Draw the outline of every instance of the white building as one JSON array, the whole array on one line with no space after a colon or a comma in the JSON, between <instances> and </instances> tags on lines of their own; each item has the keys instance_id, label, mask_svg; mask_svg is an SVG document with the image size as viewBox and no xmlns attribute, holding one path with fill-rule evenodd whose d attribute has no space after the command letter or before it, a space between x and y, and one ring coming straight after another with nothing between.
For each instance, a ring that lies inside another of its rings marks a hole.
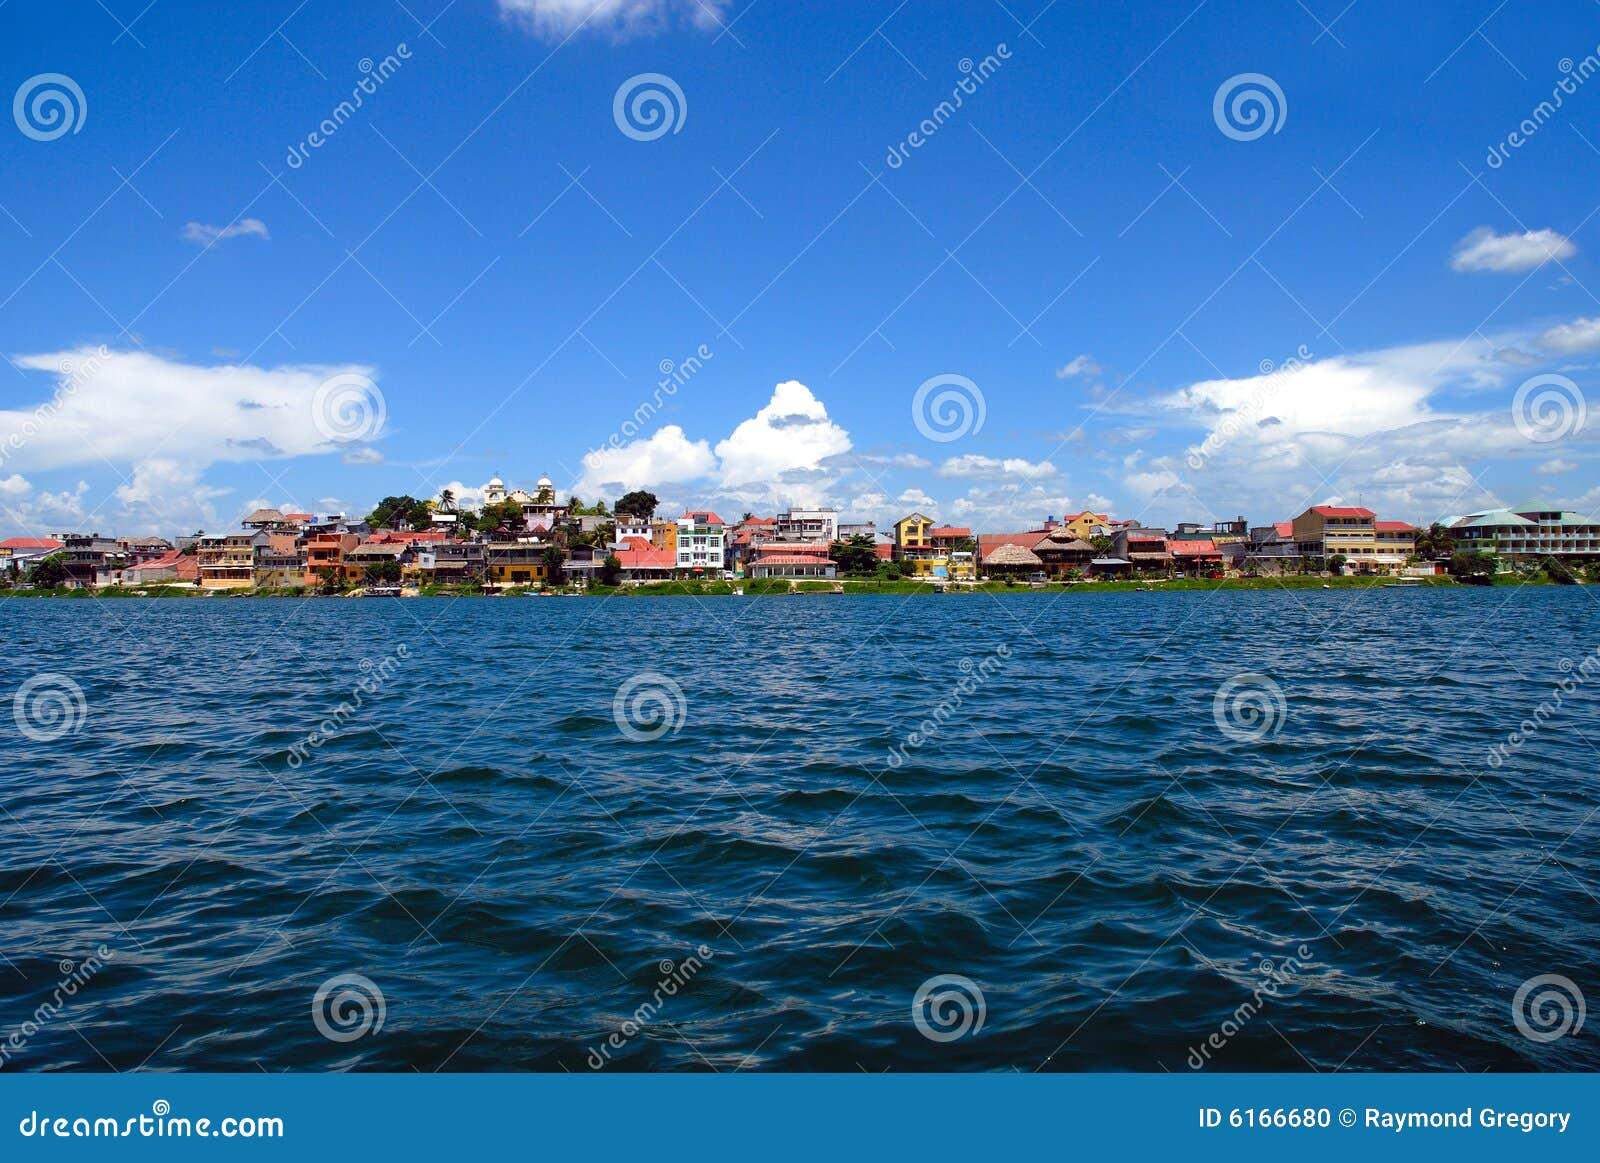
<instances>
[{"instance_id":1,"label":"white building","mask_svg":"<svg viewBox=\"0 0 1600 1163\"><path fill-rule=\"evenodd\" d=\"M834 507L822 508L792 508L776 515L777 540L791 542L830 543L838 539L838 511Z\"/></svg>"},{"instance_id":2,"label":"white building","mask_svg":"<svg viewBox=\"0 0 1600 1163\"><path fill-rule=\"evenodd\" d=\"M681 571L722 572L725 568L725 551L726 529L724 522L715 513L707 511L690 511L677 521L677 535L676 568Z\"/></svg>"}]
</instances>

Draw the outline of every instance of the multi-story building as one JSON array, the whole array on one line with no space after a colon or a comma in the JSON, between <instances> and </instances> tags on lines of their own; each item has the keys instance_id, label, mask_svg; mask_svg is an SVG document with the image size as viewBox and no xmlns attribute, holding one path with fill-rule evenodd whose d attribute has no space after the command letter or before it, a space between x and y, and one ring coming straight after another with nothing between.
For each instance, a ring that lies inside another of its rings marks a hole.
<instances>
[{"instance_id":1,"label":"multi-story building","mask_svg":"<svg viewBox=\"0 0 1600 1163\"><path fill-rule=\"evenodd\" d=\"M551 543L538 541L517 541L513 542L492 542L487 545L485 559L485 584L492 587L523 586L544 583L548 576L548 568L544 560L544 553Z\"/></svg>"},{"instance_id":2,"label":"multi-story building","mask_svg":"<svg viewBox=\"0 0 1600 1163\"><path fill-rule=\"evenodd\" d=\"M651 523L651 529L649 539L651 546L655 549L669 554L676 558L678 525L676 521L655 518Z\"/></svg>"},{"instance_id":3,"label":"multi-story building","mask_svg":"<svg viewBox=\"0 0 1600 1163\"><path fill-rule=\"evenodd\" d=\"M652 539L652 523L650 519L633 515L617 514L615 518L613 545L622 545L629 537L648 541Z\"/></svg>"},{"instance_id":4,"label":"multi-story building","mask_svg":"<svg viewBox=\"0 0 1600 1163\"><path fill-rule=\"evenodd\" d=\"M725 567L725 524L716 513L708 511L690 511L677 521L675 566L679 571L720 573Z\"/></svg>"},{"instance_id":5,"label":"multi-story building","mask_svg":"<svg viewBox=\"0 0 1600 1163\"><path fill-rule=\"evenodd\" d=\"M136 536L117 538L124 562L129 566L136 565L164 556L172 551L173 547L172 543L163 538L155 536Z\"/></svg>"},{"instance_id":6,"label":"multi-story building","mask_svg":"<svg viewBox=\"0 0 1600 1163\"><path fill-rule=\"evenodd\" d=\"M775 539L780 541L828 545L838 539L838 514L836 509L831 507L815 508L791 508L778 514L775 519Z\"/></svg>"},{"instance_id":7,"label":"multi-story building","mask_svg":"<svg viewBox=\"0 0 1600 1163\"><path fill-rule=\"evenodd\" d=\"M305 544L306 562L305 585L316 586L329 582L340 583L350 580L345 561L345 554L361 543L360 534L340 529L332 529L324 531L308 533Z\"/></svg>"},{"instance_id":8,"label":"multi-story building","mask_svg":"<svg viewBox=\"0 0 1600 1163\"><path fill-rule=\"evenodd\" d=\"M412 571L416 581L443 584L459 584L482 580L485 576L487 547L481 542L441 541L419 545Z\"/></svg>"},{"instance_id":9,"label":"multi-story building","mask_svg":"<svg viewBox=\"0 0 1600 1163\"><path fill-rule=\"evenodd\" d=\"M290 526L283 524L276 528L262 527L252 539L254 548L253 583L257 588L299 588L304 586L307 560L304 539Z\"/></svg>"},{"instance_id":10,"label":"multi-story building","mask_svg":"<svg viewBox=\"0 0 1600 1163\"><path fill-rule=\"evenodd\" d=\"M1360 571L1392 572L1402 568L1415 549L1416 528L1401 521L1378 521L1373 511L1364 507L1314 506L1292 520L1292 533L1300 556L1326 562L1336 555L1345 557L1347 567Z\"/></svg>"},{"instance_id":11,"label":"multi-story building","mask_svg":"<svg viewBox=\"0 0 1600 1163\"><path fill-rule=\"evenodd\" d=\"M249 588L254 582L256 530L243 530L226 534L206 536L199 540L197 552L201 588L216 589Z\"/></svg>"},{"instance_id":12,"label":"multi-story building","mask_svg":"<svg viewBox=\"0 0 1600 1163\"><path fill-rule=\"evenodd\" d=\"M774 540L758 545L746 567L747 575L752 578L831 579L836 576L837 563L829 557L828 543L788 543Z\"/></svg>"},{"instance_id":13,"label":"multi-story building","mask_svg":"<svg viewBox=\"0 0 1600 1163\"><path fill-rule=\"evenodd\" d=\"M1120 528L1114 533L1110 560L1124 562L1135 571L1169 571L1172 567L1173 559L1168 547L1168 538L1165 530L1133 526Z\"/></svg>"},{"instance_id":14,"label":"multi-story building","mask_svg":"<svg viewBox=\"0 0 1600 1163\"><path fill-rule=\"evenodd\" d=\"M1570 559L1600 558L1600 519L1562 510L1529 508L1514 510L1490 510L1447 519L1442 522L1455 538L1457 551L1492 553L1510 559L1529 559L1551 557Z\"/></svg>"},{"instance_id":15,"label":"multi-story building","mask_svg":"<svg viewBox=\"0 0 1600 1163\"><path fill-rule=\"evenodd\" d=\"M894 559L909 563L914 576L949 577L972 577L977 573L971 546L971 529L966 527L935 525L930 517L913 512L894 524Z\"/></svg>"},{"instance_id":16,"label":"multi-story building","mask_svg":"<svg viewBox=\"0 0 1600 1163\"><path fill-rule=\"evenodd\" d=\"M1267 573L1283 573L1295 568L1299 561L1298 548L1294 538L1292 522L1284 521L1265 526L1250 527L1245 540L1224 542L1218 545L1227 564L1239 569L1251 569Z\"/></svg>"}]
</instances>

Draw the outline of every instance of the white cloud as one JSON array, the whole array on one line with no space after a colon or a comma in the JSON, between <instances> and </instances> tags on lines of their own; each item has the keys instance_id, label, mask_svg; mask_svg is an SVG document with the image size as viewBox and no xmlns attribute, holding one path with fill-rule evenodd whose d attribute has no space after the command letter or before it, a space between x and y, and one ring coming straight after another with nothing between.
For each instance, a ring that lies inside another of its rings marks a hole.
<instances>
[{"instance_id":1,"label":"white cloud","mask_svg":"<svg viewBox=\"0 0 1600 1163\"><path fill-rule=\"evenodd\" d=\"M1534 269L1549 261L1569 258L1576 253L1576 248L1568 238L1558 232L1547 229L1498 235L1489 227L1480 227L1467 234L1458 244L1452 256L1452 268L1459 272L1481 271L1504 272L1520 272Z\"/></svg>"},{"instance_id":2,"label":"white cloud","mask_svg":"<svg viewBox=\"0 0 1600 1163\"><path fill-rule=\"evenodd\" d=\"M362 446L345 453L341 458L343 463L353 465L372 465L384 462L384 457L378 449L368 446Z\"/></svg>"},{"instance_id":3,"label":"white cloud","mask_svg":"<svg viewBox=\"0 0 1600 1163\"><path fill-rule=\"evenodd\" d=\"M1055 372L1057 379L1066 379L1081 376L1095 376L1101 373L1103 367L1090 355L1086 353L1077 356Z\"/></svg>"},{"instance_id":4,"label":"white cloud","mask_svg":"<svg viewBox=\"0 0 1600 1163\"><path fill-rule=\"evenodd\" d=\"M853 447L848 433L829 419L826 408L805 385L793 380L777 384L768 403L753 417L740 423L714 450L721 463L720 476L723 487L731 488L784 479L787 474L820 470L827 459L848 452Z\"/></svg>"},{"instance_id":5,"label":"white cloud","mask_svg":"<svg viewBox=\"0 0 1600 1163\"><path fill-rule=\"evenodd\" d=\"M615 448L604 448L585 455L583 473L572 490L591 500L603 496L613 496L633 489L702 479L713 472L717 463L706 440L690 441L679 425L666 425L647 438L633 441Z\"/></svg>"},{"instance_id":6,"label":"white cloud","mask_svg":"<svg viewBox=\"0 0 1600 1163\"><path fill-rule=\"evenodd\" d=\"M580 30L607 32L620 37L634 36L657 31L677 21L684 21L700 28L722 27L731 0L499 0L500 11L540 35L565 37Z\"/></svg>"},{"instance_id":7,"label":"white cloud","mask_svg":"<svg viewBox=\"0 0 1600 1163\"><path fill-rule=\"evenodd\" d=\"M0 433L26 434L7 461L22 470L104 464L136 466L157 450L162 458L198 470L216 462L243 462L328 452L348 447L331 442L316 425L314 405L320 384L334 375L375 376L373 368L353 365L264 368L246 365L194 366L144 352L117 351L104 354L89 349L18 357L14 362L23 369L56 372L59 380L52 399L18 409L0 409ZM76 369L70 378L59 374L63 364Z\"/></svg>"},{"instance_id":8,"label":"white cloud","mask_svg":"<svg viewBox=\"0 0 1600 1163\"><path fill-rule=\"evenodd\" d=\"M1540 475L1550 476L1564 474L1575 470L1580 466L1574 461L1557 458L1542 463L1535 467L1534 472Z\"/></svg>"},{"instance_id":9,"label":"white cloud","mask_svg":"<svg viewBox=\"0 0 1600 1163\"><path fill-rule=\"evenodd\" d=\"M936 475L945 478L993 479L998 478L1019 478L1029 480L1043 479L1059 475L1057 468L1049 461L1031 462L1022 458L997 458L976 454L967 454L947 459L936 471Z\"/></svg>"},{"instance_id":10,"label":"white cloud","mask_svg":"<svg viewBox=\"0 0 1600 1163\"><path fill-rule=\"evenodd\" d=\"M1557 354L1568 355L1585 353L1600 350L1600 317L1577 318L1544 331L1538 338L1538 343L1546 350Z\"/></svg>"},{"instance_id":11,"label":"white cloud","mask_svg":"<svg viewBox=\"0 0 1600 1163\"><path fill-rule=\"evenodd\" d=\"M253 235L266 239L270 238L266 225L261 220L254 218L244 218L226 226L215 226L193 221L187 223L182 236L189 241L210 245L230 238Z\"/></svg>"},{"instance_id":12,"label":"white cloud","mask_svg":"<svg viewBox=\"0 0 1600 1163\"><path fill-rule=\"evenodd\" d=\"M32 489L31 483L19 474L13 474L9 477L0 479L0 496L16 498L27 495Z\"/></svg>"},{"instance_id":13,"label":"white cloud","mask_svg":"<svg viewBox=\"0 0 1600 1163\"><path fill-rule=\"evenodd\" d=\"M898 504L929 511L924 515L933 516L937 511L938 505L934 499L919 488L911 487L902 491L896 499Z\"/></svg>"}]
</instances>

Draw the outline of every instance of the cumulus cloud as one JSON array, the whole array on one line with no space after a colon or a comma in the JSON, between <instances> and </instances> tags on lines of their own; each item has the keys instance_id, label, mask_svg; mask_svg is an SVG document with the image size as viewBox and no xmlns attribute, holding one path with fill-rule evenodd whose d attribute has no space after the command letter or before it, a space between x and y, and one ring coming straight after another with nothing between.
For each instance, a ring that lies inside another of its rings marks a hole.
<instances>
[{"instance_id":1,"label":"cumulus cloud","mask_svg":"<svg viewBox=\"0 0 1600 1163\"><path fill-rule=\"evenodd\" d=\"M721 462L720 477L722 485L730 488L771 480L796 470L809 471L820 469L828 458L844 454L853 447L848 433L830 420L825 406L804 384L793 380L777 384L768 403L749 419L740 423L726 439L718 443L714 452Z\"/></svg>"},{"instance_id":2,"label":"cumulus cloud","mask_svg":"<svg viewBox=\"0 0 1600 1163\"><path fill-rule=\"evenodd\" d=\"M1496 272L1521 272L1534 269L1549 261L1569 258L1576 253L1576 247L1566 236L1549 229L1497 235L1492 228L1485 226L1473 230L1458 243L1452 257L1452 268L1459 272L1487 271Z\"/></svg>"},{"instance_id":3,"label":"cumulus cloud","mask_svg":"<svg viewBox=\"0 0 1600 1163\"><path fill-rule=\"evenodd\" d=\"M936 471L936 475L945 478L968 478L977 479L1018 478L1030 480L1049 478L1059 475L1057 468L1048 460L1032 462L1022 458L998 458L975 454L967 454L946 459Z\"/></svg>"},{"instance_id":4,"label":"cumulus cloud","mask_svg":"<svg viewBox=\"0 0 1600 1163\"><path fill-rule=\"evenodd\" d=\"M23 369L57 373L54 396L20 408L0 409L0 433L24 434L17 447L9 448L6 462L23 471L85 465L138 465L158 450L162 458L199 470L215 462L239 462L346 450L317 427L318 389L338 374L372 380L375 369L358 365L259 367L247 365L198 366L140 351L84 350L20 356L13 361Z\"/></svg>"},{"instance_id":5,"label":"cumulus cloud","mask_svg":"<svg viewBox=\"0 0 1600 1163\"><path fill-rule=\"evenodd\" d=\"M601 495L625 492L634 489L701 479L712 473L717 463L706 440L690 441L679 425L666 425L648 437L613 448L602 448L585 456L583 473L573 490L580 494Z\"/></svg>"},{"instance_id":6,"label":"cumulus cloud","mask_svg":"<svg viewBox=\"0 0 1600 1163\"><path fill-rule=\"evenodd\" d=\"M1600 317L1577 318L1544 331L1539 337L1538 344L1548 352L1564 355L1580 354L1600 350Z\"/></svg>"},{"instance_id":7,"label":"cumulus cloud","mask_svg":"<svg viewBox=\"0 0 1600 1163\"><path fill-rule=\"evenodd\" d=\"M352 465L370 465L383 463L384 457L379 450L370 446L362 446L344 453L341 459L344 463Z\"/></svg>"},{"instance_id":8,"label":"cumulus cloud","mask_svg":"<svg viewBox=\"0 0 1600 1163\"><path fill-rule=\"evenodd\" d=\"M1077 356L1055 372L1057 379L1067 379L1080 376L1091 377L1101 374L1102 366L1090 355L1086 353Z\"/></svg>"},{"instance_id":9,"label":"cumulus cloud","mask_svg":"<svg viewBox=\"0 0 1600 1163\"><path fill-rule=\"evenodd\" d=\"M271 238L266 226L261 220L254 218L244 218L226 226L217 226L191 221L185 227L182 237L189 241L207 245L232 238L252 235L267 239Z\"/></svg>"},{"instance_id":10,"label":"cumulus cloud","mask_svg":"<svg viewBox=\"0 0 1600 1163\"><path fill-rule=\"evenodd\" d=\"M622 37L645 35L680 22L704 29L721 27L732 0L499 0L500 12L538 35L552 37L565 37L581 30L603 32Z\"/></svg>"},{"instance_id":11,"label":"cumulus cloud","mask_svg":"<svg viewBox=\"0 0 1600 1163\"><path fill-rule=\"evenodd\" d=\"M1534 468L1534 472L1541 475L1559 475L1575 471L1580 466L1575 462L1559 458L1556 458L1542 463Z\"/></svg>"}]
</instances>

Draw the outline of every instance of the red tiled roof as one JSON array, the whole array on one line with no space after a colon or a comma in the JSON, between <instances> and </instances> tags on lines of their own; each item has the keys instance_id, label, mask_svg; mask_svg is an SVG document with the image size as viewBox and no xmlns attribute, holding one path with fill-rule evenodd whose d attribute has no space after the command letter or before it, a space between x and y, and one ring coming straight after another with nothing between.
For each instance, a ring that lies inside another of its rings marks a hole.
<instances>
[{"instance_id":1,"label":"red tiled roof","mask_svg":"<svg viewBox=\"0 0 1600 1163\"><path fill-rule=\"evenodd\" d=\"M758 544L754 547L758 560L769 554L810 555L819 555L826 556L832 547L826 543L800 543L771 541Z\"/></svg>"},{"instance_id":2,"label":"red tiled roof","mask_svg":"<svg viewBox=\"0 0 1600 1163\"><path fill-rule=\"evenodd\" d=\"M676 566L676 556L672 551L655 549L649 542L639 538L624 538L624 547L614 550L614 554L625 569L670 569Z\"/></svg>"},{"instance_id":3,"label":"red tiled roof","mask_svg":"<svg viewBox=\"0 0 1600 1163\"><path fill-rule=\"evenodd\" d=\"M1375 531L1403 532L1408 531L1416 532L1416 527L1404 521L1375 521Z\"/></svg>"},{"instance_id":4,"label":"red tiled roof","mask_svg":"<svg viewBox=\"0 0 1600 1163\"><path fill-rule=\"evenodd\" d=\"M373 533L362 545L380 545L442 542L450 538L445 530L425 530L412 533L385 531Z\"/></svg>"},{"instance_id":5,"label":"red tiled roof","mask_svg":"<svg viewBox=\"0 0 1600 1163\"><path fill-rule=\"evenodd\" d=\"M307 513L286 513L284 516L285 521L297 521L304 522L313 520L314 515Z\"/></svg>"},{"instance_id":6,"label":"red tiled roof","mask_svg":"<svg viewBox=\"0 0 1600 1163\"><path fill-rule=\"evenodd\" d=\"M1176 556L1199 556L1220 557L1220 552L1216 547L1214 543L1208 540L1170 540L1167 544L1169 552Z\"/></svg>"},{"instance_id":7,"label":"red tiled roof","mask_svg":"<svg viewBox=\"0 0 1600 1163\"><path fill-rule=\"evenodd\" d=\"M807 565L812 566L837 565L832 559L809 554L792 553L790 554L778 554L758 557L752 565L759 566L782 565Z\"/></svg>"},{"instance_id":8,"label":"red tiled roof","mask_svg":"<svg viewBox=\"0 0 1600 1163\"><path fill-rule=\"evenodd\" d=\"M198 560L197 556L184 554L179 550L173 550L160 557L143 562L124 571L130 573L156 569L175 568L177 578L193 579L198 576Z\"/></svg>"},{"instance_id":9,"label":"red tiled roof","mask_svg":"<svg viewBox=\"0 0 1600 1163\"><path fill-rule=\"evenodd\" d=\"M1293 537L1293 525L1292 521L1281 521L1274 523L1274 528L1278 536L1283 537Z\"/></svg>"},{"instance_id":10,"label":"red tiled roof","mask_svg":"<svg viewBox=\"0 0 1600 1163\"><path fill-rule=\"evenodd\" d=\"M697 511L686 511L683 518L694 519L696 514L703 515L706 519L704 523L710 525L710 524L721 525L725 524L717 514L713 512L704 510Z\"/></svg>"},{"instance_id":11,"label":"red tiled roof","mask_svg":"<svg viewBox=\"0 0 1600 1163\"><path fill-rule=\"evenodd\" d=\"M1376 516L1372 510L1360 507L1313 506L1311 511L1325 517L1349 517L1370 518Z\"/></svg>"},{"instance_id":12,"label":"red tiled roof","mask_svg":"<svg viewBox=\"0 0 1600 1163\"><path fill-rule=\"evenodd\" d=\"M929 529L928 535L932 537L940 537L961 538L970 537L972 531L967 527L945 526L936 526Z\"/></svg>"},{"instance_id":13,"label":"red tiled roof","mask_svg":"<svg viewBox=\"0 0 1600 1163\"><path fill-rule=\"evenodd\" d=\"M17 550L34 549L59 549L65 547L63 542L49 538L37 538L15 537L0 542L0 548Z\"/></svg>"}]
</instances>

